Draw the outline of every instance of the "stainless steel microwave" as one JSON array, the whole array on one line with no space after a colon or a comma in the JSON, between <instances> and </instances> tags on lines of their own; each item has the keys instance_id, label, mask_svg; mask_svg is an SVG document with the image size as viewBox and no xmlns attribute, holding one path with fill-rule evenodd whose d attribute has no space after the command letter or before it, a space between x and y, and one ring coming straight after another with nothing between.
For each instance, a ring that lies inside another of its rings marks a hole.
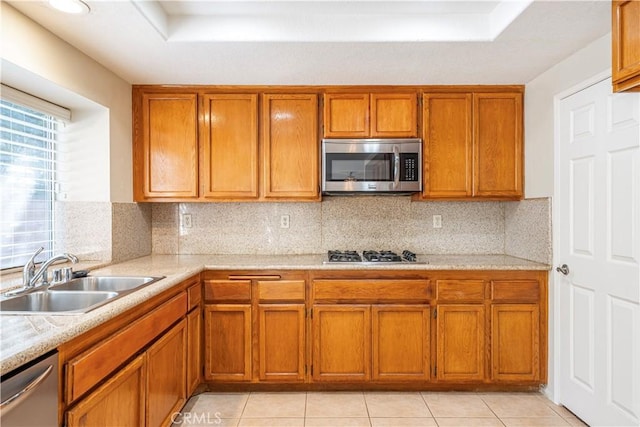
<instances>
[{"instance_id":1,"label":"stainless steel microwave","mask_svg":"<svg viewBox=\"0 0 640 427\"><path fill-rule=\"evenodd\" d=\"M327 194L343 194L356 193L369 194L373 193L390 194L406 194L422 191L422 140L417 138L405 139L322 139L322 193Z\"/></svg>"}]
</instances>

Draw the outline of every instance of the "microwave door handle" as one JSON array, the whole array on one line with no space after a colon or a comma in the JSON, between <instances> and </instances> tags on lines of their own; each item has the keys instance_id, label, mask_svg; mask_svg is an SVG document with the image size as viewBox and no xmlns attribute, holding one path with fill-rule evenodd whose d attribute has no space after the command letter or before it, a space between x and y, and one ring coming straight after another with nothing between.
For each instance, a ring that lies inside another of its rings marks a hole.
<instances>
[{"instance_id":1,"label":"microwave door handle","mask_svg":"<svg viewBox=\"0 0 640 427\"><path fill-rule=\"evenodd\" d=\"M394 190L398 189L400 178L400 158L399 149L397 145L393 145L394 163L394 177L393 188Z\"/></svg>"}]
</instances>

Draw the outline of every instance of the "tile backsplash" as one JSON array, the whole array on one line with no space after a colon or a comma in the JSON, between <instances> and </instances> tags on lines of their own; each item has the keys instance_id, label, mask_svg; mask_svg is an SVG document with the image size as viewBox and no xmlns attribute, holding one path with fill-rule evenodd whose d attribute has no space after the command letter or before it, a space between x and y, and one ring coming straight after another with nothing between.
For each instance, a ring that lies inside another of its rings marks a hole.
<instances>
[{"instance_id":1,"label":"tile backsplash","mask_svg":"<svg viewBox=\"0 0 640 427\"><path fill-rule=\"evenodd\" d=\"M552 237L551 204L548 198L523 200L519 202L505 202L505 253L514 256L548 264L552 264Z\"/></svg>"},{"instance_id":2,"label":"tile backsplash","mask_svg":"<svg viewBox=\"0 0 640 427\"><path fill-rule=\"evenodd\" d=\"M118 262L123 261L151 254L152 207L148 204L124 203L112 203L112 226L111 230L112 246L112 262Z\"/></svg>"},{"instance_id":3,"label":"tile backsplash","mask_svg":"<svg viewBox=\"0 0 640 427\"><path fill-rule=\"evenodd\" d=\"M329 249L386 249L395 250L410 249L420 253L457 254L507 254L543 262L550 259L550 230L541 230L540 234L519 234L519 229L528 230L532 221L541 226L550 228L550 199L516 202L412 202L409 197L368 197L327 197L320 203L159 203L152 205L152 237L153 253L166 254L295 254L322 253ZM192 226L188 228L180 226L180 214L191 214ZM280 228L281 215L290 215L290 228ZM433 228L432 215L442 215L442 228Z\"/></svg>"},{"instance_id":4,"label":"tile backsplash","mask_svg":"<svg viewBox=\"0 0 640 427\"><path fill-rule=\"evenodd\" d=\"M320 203L161 203L56 202L56 231L55 251L78 254L83 261L119 262L151 254L302 254L323 253L331 249L346 250L385 249L399 251L406 249L425 254L505 254L548 264L552 261L551 232L551 200L546 198L509 202L448 202L444 201L414 202L408 197L327 197ZM180 214L191 214L191 228L180 226ZM289 215L290 228L280 228L280 217ZM442 228L433 228L433 215L441 215Z\"/></svg>"},{"instance_id":5,"label":"tile backsplash","mask_svg":"<svg viewBox=\"0 0 640 427\"><path fill-rule=\"evenodd\" d=\"M110 261L112 249L111 232L111 221L112 217L111 202L62 202L58 201L55 205L55 227L54 252L67 252L77 255L82 261Z\"/></svg>"},{"instance_id":6,"label":"tile backsplash","mask_svg":"<svg viewBox=\"0 0 640 427\"><path fill-rule=\"evenodd\" d=\"M150 254L152 246L151 233L152 229L151 218L151 206L147 204L99 202L64 202L58 201L55 206L55 227L56 233L54 243L54 252L68 252L76 255L83 261L118 262Z\"/></svg>"}]
</instances>

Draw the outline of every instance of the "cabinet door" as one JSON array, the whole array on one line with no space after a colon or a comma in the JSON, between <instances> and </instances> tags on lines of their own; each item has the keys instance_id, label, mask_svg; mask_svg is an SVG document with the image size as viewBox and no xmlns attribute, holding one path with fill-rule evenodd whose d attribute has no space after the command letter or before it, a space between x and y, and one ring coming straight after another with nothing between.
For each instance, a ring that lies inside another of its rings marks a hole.
<instances>
[{"instance_id":1,"label":"cabinet door","mask_svg":"<svg viewBox=\"0 0 640 427\"><path fill-rule=\"evenodd\" d=\"M636 1L612 1L612 78L614 85L614 92L622 91L631 89L640 91L640 2Z\"/></svg>"},{"instance_id":2,"label":"cabinet door","mask_svg":"<svg viewBox=\"0 0 640 427\"><path fill-rule=\"evenodd\" d=\"M344 137L359 138L368 137L370 130L370 95L367 93L359 94L324 94L323 123L324 137L329 138L346 138Z\"/></svg>"},{"instance_id":3,"label":"cabinet door","mask_svg":"<svg viewBox=\"0 0 640 427\"><path fill-rule=\"evenodd\" d=\"M377 305L372 307L372 365L373 371L372 376L374 380L428 380L430 376L430 311L429 306L421 305L393 305L383 306Z\"/></svg>"},{"instance_id":4,"label":"cabinet door","mask_svg":"<svg viewBox=\"0 0 640 427\"><path fill-rule=\"evenodd\" d=\"M204 311L205 315L205 379L216 381L251 381L251 304L216 304L214 305L205 305Z\"/></svg>"},{"instance_id":5,"label":"cabinet door","mask_svg":"<svg viewBox=\"0 0 640 427\"><path fill-rule=\"evenodd\" d=\"M474 196L517 199L522 197L523 154L522 127L522 93L476 93L474 99Z\"/></svg>"},{"instance_id":6,"label":"cabinet door","mask_svg":"<svg viewBox=\"0 0 640 427\"><path fill-rule=\"evenodd\" d=\"M200 383L200 377L202 369L202 309L198 307L187 314L186 321L187 319L187 396L192 395L194 391Z\"/></svg>"},{"instance_id":7,"label":"cabinet door","mask_svg":"<svg viewBox=\"0 0 640 427\"><path fill-rule=\"evenodd\" d=\"M498 381L539 381L540 362L539 357L540 352L539 331L539 308L537 304L496 304L492 306L491 319L491 337L492 379Z\"/></svg>"},{"instance_id":8,"label":"cabinet door","mask_svg":"<svg viewBox=\"0 0 640 427\"><path fill-rule=\"evenodd\" d=\"M262 304L258 306L259 324L259 377L261 381L282 380L292 382L305 380L305 304Z\"/></svg>"},{"instance_id":9,"label":"cabinet door","mask_svg":"<svg viewBox=\"0 0 640 427\"><path fill-rule=\"evenodd\" d=\"M317 119L318 115L318 106L317 95L313 94L287 95L272 95L266 94L263 99L263 135L264 197L268 199L311 200L319 200L319 147Z\"/></svg>"},{"instance_id":10,"label":"cabinet door","mask_svg":"<svg viewBox=\"0 0 640 427\"><path fill-rule=\"evenodd\" d=\"M202 151L202 196L209 199L254 199L258 197L258 165L257 94L209 94L201 97L201 108L204 120L200 136Z\"/></svg>"},{"instance_id":11,"label":"cabinet door","mask_svg":"<svg viewBox=\"0 0 640 427\"><path fill-rule=\"evenodd\" d=\"M198 197L198 176L197 103L196 94L142 94L141 122L137 127L135 138L134 163L134 193L136 201L157 198L169 198L192 199Z\"/></svg>"},{"instance_id":12,"label":"cabinet door","mask_svg":"<svg viewBox=\"0 0 640 427\"><path fill-rule=\"evenodd\" d=\"M371 340L370 305L314 305L312 318L313 342L313 352L312 373L314 381L365 381L370 379L371 351Z\"/></svg>"},{"instance_id":13,"label":"cabinet door","mask_svg":"<svg viewBox=\"0 0 640 427\"><path fill-rule=\"evenodd\" d=\"M473 381L480 381L484 380L485 324L485 312L484 305L476 304L437 305L437 380L442 381L452 381L456 382Z\"/></svg>"},{"instance_id":14,"label":"cabinet door","mask_svg":"<svg viewBox=\"0 0 640 427\"><path fill-rule=\"evenodd\" d=\"M371 114L370 137L377 138L417 137L417 95L414 93L400 93L396 94L382 93L375 93L371 95Z\"/></svg>"},{"instance_id":15,"label":"cabinet door","mask_svg":"<svg viewBox=\"0 0 640 427\"><path fill-rule=\"evenodd\" d=\"M424 183L423 198L447 198L470 197L472 193L472 94L423 94Z\"/></svg>"},{"instance_id":16,"label":"cabinet door","mask_svg":"<svg viewBox=\"0 0 640 427\"><path fill-rule=\"evenodd\" d=\"M152 427L171 424L171 416L183 406L186 400L186 321L183 319L147 350L147 426Z\"/></svg>"},{"instance_id":17,"label":"cabinet door","mask_svg":"<svg viewBox=\"0 0 640 427\"><path fill-rule=\"evenodd\" d=\"M70 427L103 426L137 427L145 425L145 398L146 374L145 355L143 354L132 361L106 382L72 408L66 412L66 425Z\"/></svg>"}]
</instances>

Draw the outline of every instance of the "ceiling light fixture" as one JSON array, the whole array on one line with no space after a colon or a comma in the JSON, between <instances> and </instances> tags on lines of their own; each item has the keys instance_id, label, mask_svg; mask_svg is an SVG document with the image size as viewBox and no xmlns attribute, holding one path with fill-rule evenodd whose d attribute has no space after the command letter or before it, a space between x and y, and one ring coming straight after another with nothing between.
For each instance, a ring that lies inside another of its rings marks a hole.
<instances>
[{"instance_id":1,"label":"ceiling light fixture","mask_svg":"<svg viewBox=\"0 0 640 427\"><path fill-rule=\"evenodd\" d=\"M77 14L75 15L88 14L90 11L90 7L84 2L80 0L48 0L49 5L57 10L70 14Z\"/></svg>"}]
</instances>

